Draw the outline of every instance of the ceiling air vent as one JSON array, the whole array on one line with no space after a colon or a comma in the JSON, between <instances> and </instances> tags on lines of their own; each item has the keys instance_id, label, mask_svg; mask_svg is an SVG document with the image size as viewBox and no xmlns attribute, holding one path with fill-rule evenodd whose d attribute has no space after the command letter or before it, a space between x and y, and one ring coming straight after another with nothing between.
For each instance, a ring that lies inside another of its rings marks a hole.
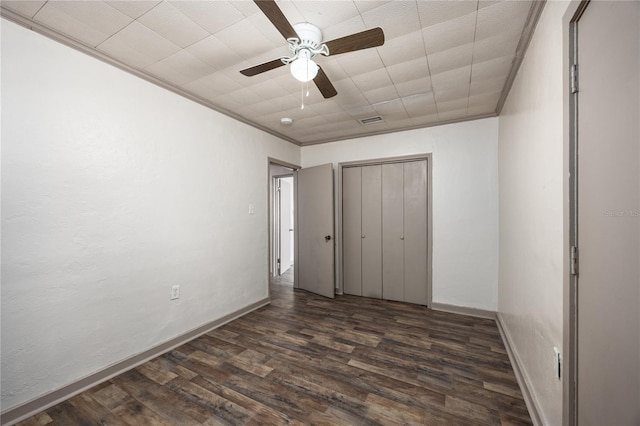
<instances>
[{"instance_id":1,"label":"ceiling air vent","mask_svg":"<svg viewBox=\"0 0 640 426\"><path fill-rule=\"evenodd\" d=\"M383 118L380 116L373 116L375 117L370 117L357 120L364 126L374 124L383 121Z\"/></svg>"}]
</instances>

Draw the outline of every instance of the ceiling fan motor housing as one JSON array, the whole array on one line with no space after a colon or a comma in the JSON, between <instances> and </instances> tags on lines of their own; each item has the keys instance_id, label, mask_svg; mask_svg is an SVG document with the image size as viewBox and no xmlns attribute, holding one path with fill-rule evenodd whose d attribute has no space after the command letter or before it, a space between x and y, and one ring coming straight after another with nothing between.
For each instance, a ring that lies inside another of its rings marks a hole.
<instances>
[{"instance_id":1,"label":"ceiling fan motor housing","mask_svg":"<svg viewBox=\"0 0 640 426\"><path fill-rule=\"evenodd\" d=\"M309 23L305 22L303 23L298 23L292 26L297 34L299 38L299 46L302 48L307 48L312 51L318 50L322 41L322 35L321 30L317 27Z\"/></svg>"}]
</instances>

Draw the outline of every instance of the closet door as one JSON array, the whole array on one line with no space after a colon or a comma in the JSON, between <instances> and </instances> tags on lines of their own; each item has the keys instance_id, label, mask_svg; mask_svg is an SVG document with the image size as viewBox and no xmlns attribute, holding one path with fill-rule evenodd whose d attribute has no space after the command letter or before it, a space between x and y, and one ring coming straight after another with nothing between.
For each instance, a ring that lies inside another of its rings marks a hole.
<instances>
[{"instance_id":1,"label":"closet door","mask_svg":"<svg viewBox=\"0 0 640 426\"><path fill-rule=\"evenodd\" d=\"M403 171L404 167L403 163L382 164L382 248L383 282L383 299L399 301L404 301L404 225L403 200L404 196Z\"/></svg>"},{"instance_id":2,"label":"closet door","mask_svg":"<svg viewBox=\"0 0 640 426\"><path fill-rule=\"evenodd\" d=\"M426 161L404 162L404 276L404 301L424 305L428 304L427 285L427 166Z\"/></svg>"},{"instance_id":3,"label":"closet door","mask_svg":"<svg viewBox=\"0 0 640 426\"><path fill-rule=\"evenodd\" d=\"M361 205L362 217L362 233L361 237L362 247L362 296L377 298L382 298L382 165L373 165L361 167L362 193L362 201Z\"/></svg>"},{"instance_id":4,"label":"closet door","mask_svg":"<svg viewBox=\"0 0 640 426\"><path fill-rule=\"evenodd\" d=\"M361 220L362 215L361 200L361 190L362 186L361 171L361 167L354 167L350 168L344 168L342 172L342 196L343 200L342 204L343 248L343 291L347 294L362 296L362 242L361 233L362 229Z\"/></svg>"}]
</instances>

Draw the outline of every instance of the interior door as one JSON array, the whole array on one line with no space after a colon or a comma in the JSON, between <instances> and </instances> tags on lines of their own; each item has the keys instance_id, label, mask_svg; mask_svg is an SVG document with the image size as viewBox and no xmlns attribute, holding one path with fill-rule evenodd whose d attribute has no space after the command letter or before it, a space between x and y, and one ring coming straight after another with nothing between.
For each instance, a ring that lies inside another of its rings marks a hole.
<instances>
[{"instance_id":1,"label":"interior door","mask_svg":"<svg viewBox=\"0 0 640 426\"><path fill-rule=\"evenodd\" d=\"M279 254L280 264L280 274L282 274L288 270L291 266L292 251L290 234L292 229L291 218L291 206L292 185L287 179L280 179L279 203L280 227L280 250Z\"/></svg>"},{"instance_id":2,"label":"interior door","mask_svg":"<svg viewBox=\"0 0 640 426\"><path fill-rule=\"evenodd\" d=\"M297 287L326 297L333 298L335 289L334 276L334 214L333 171L332 163L318 166L297 170L297 218L296 222L298 254L296 265Z\"/></svg>"},{"instance_id":3,"label":"interior door","mask_svg":"<svg viewBox=\"0 0 640 426\"><path fill-rule=\"evenodd\" d=\"M382 288L383 298L388 300L405 301L404 286L404 189L403 163L398 163L382 164Z\"/></svg>"},{"instance_id":4,"label":"interior door","mask_svg":"<svg viewBox=\"0 0 640 426\"><path fill-rule=\"evenodd\" d=\"M577 425L623 425L640 424L640 268L640 128L638 123L640 115L640 2L596 2L589 3L577 24L577 58L579 79L577 97L577 239L579 258L577 284Z\"/></svg>"}]
</instances>

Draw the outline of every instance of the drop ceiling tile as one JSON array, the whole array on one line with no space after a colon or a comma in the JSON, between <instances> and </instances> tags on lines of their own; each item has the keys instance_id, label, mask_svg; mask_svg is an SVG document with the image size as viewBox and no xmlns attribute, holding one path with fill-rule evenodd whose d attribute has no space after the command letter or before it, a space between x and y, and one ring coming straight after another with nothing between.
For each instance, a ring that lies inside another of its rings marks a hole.
<instances>
[{"instance_id":1,"label":"drop ceiling tile","mask_svg":"<svg viewBox=\"0 0 640 426\"><path fill-rule=\"evenodd\" d=\"M474 79L472 71L472 76L470 88L470 96L480 95L488 93L501 92L503 88L506 81L506 77L501 76L490 78L480 80Z\"/></svg>"},{"instance_id":2,"label":"drop ceiling tile","mask_svg":"<svg viewBox=\"0 0 640 426\"><path fill-rule=\"evenodd\" d=\"M108 4L134 19L138 18L153 8L160 3L160 0L131 0L125 1L120 0L116 1L107 1Z\"/></svg>"},{"instance_id":3,"label":"drop ceiling tile","mask_svg":"<svg viewBox=\"0 0 640 426\"><path fill-rule=\"evenodd\" d=\"M468 106L468 99L464 98L465 99L460 99L443 102L436 101L436 104L439 114L442 114L453 111L465 110Z\"/></svg>"},{"instance_id":4,"label":"drop ceiling tile","mask_svg":"<svg viewBox=\"0 0 640 426\"><path fill-rule=\"evenodd\" d=\"M57 1L47 3L39 10L34 19L62 33L93 47L99 44L132 22L133 19L102 1Z\"/></svg>"},{"instance_id":5,"label":"drop ceiling tile","mask_svg":"<svg viewBox=\"0 0 640 426\"><path fill-rule=\"evenodd\" d=\"M419 31L391 39L385 39L385 44L377 49L383 62L388 66L425 57L425 47L422 33Z\"/></svg>"},{"instance_id":6,"label":"drop ceiling tile","mask_svg":"<svg viewBox=\"0 0 640 426\"><path fill-rule=\"evenodd\" d=\"M421 78L429 77L429 65L425 56L416 59L402 62L391 65L386 68L394 84L397 84Z\"/></svg>"},{"instance_id":7,"label":"drop ceiling tile","mask_svg":"<svg viewBox=\"0 0 640 426\"><path fill-rule=\"evenodd\" d=\"M478 11L477 24L476 40L480 40L497 35L503 32L519 31L521 33L532 5L532 1L503 1L482 9Z\"/></svg>"},{"instance_id":8,"label":"drop ceiling tile","mask_svg":"<svg viewBox=\"0 0 640 426\"><path fill-rule=\"evenodd\" d=\"M417 4L420 21L423 28L428 27L458 18L470 14L475 13L477 9L477 2L473 1L418 1Z\"/></svg>"},{"instance_id":9,"label":"drop ceiling tile","mask_svg":"<svg viewBox=\"0 0 640 426\"><path fill-rule=\"evenodd\" d=\"M190 91L207 100L211 100L225 93L220 83L220 80L216 78L216 74L210 74L185 84L183 89Z\"/></svg>"},{"instance_id":10,"label":"drop ceiling tile","mask_svg":"<svg viewBox=\"0 0 640 426\"><path fill-rule=\"evenodd\" d=\"M344 71L351 77L364 73L384 68L384 65L380 58L375 48L345 53L336 57Z\"/></svg>"},{"instance_id":11,"label":"drop ceiling tile","mask_svg":"<svg viewBox=\"0 0 640 426\"><path fill-rule=\"evenodd\" d=\"M471 65L466 67L463 67L442 73L432 75L431 79L434 91L450 89L456 89L462 86L469 86L470 82Z\"/></svg>"},{"instance_id":12,"label":"drop ceiling tile","mask_svg":"<svg viewBox=\"0 0 640 426\"><path fill-rule=\"evenodd\" d=\"M261 100L266 100L283 95L283 88L274 82L269 84L259 84L247 85L248 89L250 90L261 98Z\"/></svg>"},{"instance_id":13,"label":"drop ceiling tile","mask_svg":"<svg viewBox=\"0 0 640 426\"><path fill-rule=\"evenodd\" d=\"M139 18L138 21L170 41L183 48L191 45L207 37L209 33L167 2L163 2Z\"/></svg>"},{"instance_id":14,"label":"drop ceiling tile","mask_svg":"<svg viewBox=\"0 0 640 426\"><path fill-rule=\"evenodd\" d=\"M385 33L385 37L390 39L420 30L420 22L417 11L416 2L404 1L398 1L385 4L361 14L367 28L381 27Z\"/></svg>"},{"instance_id":15,"label":"drop ceiling tile","mask_svg":"<svg viewBox=\"0 0 640 426\"><path fill-rule=\"evenodd\" d=\"M414 94L427 93L432 91L432 85L430 77L423 77L416 79L407 81L400 83L396 83L395 86L397 92L400 97L405 97Z\"/></svg>"},{"instance_id":16,"label":"drop ceiling tile","mask_svg":"<svg viewBox=\"0 0 640 426\"><path fill-rule=\"evenodd\" d=\"M392 2L394 0L370 0L366 1L356 1L356 6L361 14L376 8L378 8L387 4L388 3Z\"/></svg>"},{"instance_id":17,"label":"drop ceiling tile","mask_svg":"<svg viewBox=\"0 0 640 426\"><path fill-rule=\"evenodd\" d=\"M241 21L245 17L231 2L223 1L171 1L170 4L179 10L197 24L206 30L211 34L215 34L220 31Z\"/></svg>"},{"instance_id":18,"label":"drop ceiling tile","mask_svg":"<svg viewBox=\"0 0 640 426\"><path fill-rule=\"evenodd\" d=\"M374 70L353 76L352 79L360 91L364 92L378 88L385 87L394 86L385 67L380 69Z\"/></svg>"},{"instance_id":19,"label":"drop ceiling tile","mask_svg":"<svg viewBox=\"0 0 640 426\"><path fill-rule=\"evenodd\" d=\"M217 70L226 68L243 62L244 60L232 50L214 36L210 36L188 47L187 50L201 61L208 64Z\"/></svg>"},{"instance_id":20,"label":"drop ceiling tile","mask_svg":"<svg viewBox=\"0 0 640 426\"><path fill-rule=\"evenodd\" d=\"M322 33L323 39L325 42L331 40L332 40L370 29L363 23L361 16L356 16L346 20L337 24L320 28Z\"/></svg>"},{"instance_id":21,"label":"drop ceiling tile","mask_svg":"<svg viewBox=\"0 0 640 426\"><path fill-rule=\"evenodd\" d=\"M396 86L385 86L362 92L371 105L390 101L396 99L400 97L395 87Z\"/></svg>"},{"instance_id":22,"label":"drop ceiling tile","mask_svg":"<svg viewBox=\"0 0 640 426\"><path fill-rule=\"evenodd\" d=\"M269 40L264 38L260 32L254 28L248 20L242 20L216 33L216 37L225 44L229 48L234 51L240 56L247 60L252 60L257 56L276 47Z\"/></svg>"},{"instance_id":23,"label":"drop ceiling tile","mask_svg":"<svg viewBox=\"0 0 640 426\"><path fill-rule=\"evenodd\" d=\"M277 29L274 26L266 17L262 12L258 12L246 18L256 30L260 33L262 37L268 40L275 46L280 46L285 47L284 51L288 54L287 46L287 42ZM242 3L240 2L233 2L236 3Z\"/></svg>"},{"instance_id":24,"label":"drop ceiling tile","mask_svg":"<svg viewBox=\"0 0 640 426\"><path fill-rule=\"evenodd\" d=\"M344 79L349 77L342 67L340 63L336 58L326 57L321 57L316 60L318 64L324 71L331 81L335 81Z\"/></svg>"},{"instance_id":25,"label":"drop ceiling tile","mask_svg":"<svg viewBox=\"0 0 640 426\"><path fill-rule=\"evenodd\" d=\"M317 126L329 124L326 118L322 116L313 116L311 117L307 117L295 120L295 125L309 129Z\"/></svg>"},{"instance_id":26,"label":"drop ceiling tile","mask_svg":"<svg viewBox=\"0 0 640 426\"><path fill-rule=\"evenodd\" d=\"M438 113L438 117L439 121L443 121L444 122L449 121L460 120L468 117L467 108L461 108L463 109L447 111Z\"/></svg>"},{"instance_id":27,"label":"drop ceiling tile","mask_svg":"<svg viewBox=\"0 0 640 426\"><path fill-rule=\"evenodd\" d=\"M163 79L181 86L187 83L201 78L212 73L214 69L208 65L199 60L194 56L185 50L181 50L176 53L146 68L146 71Z\"/></svg>"},{"instance_id":28,"label":"drop ceiling tile","mask_svg":"<svg viewBox=\"0 0 640 426\"><path fill-rule=\"evenodd\" d=\"M309 22L321 29L327 27L334 25L354 17L359 16L359 12L353 1L295 1L296 8L303 17L303 21L290 21L293 26L298 22Z\"/></svg>"},{"instance_id":29,"label":"drop ceiling tile","mask_svg":"<svg viewBox=\"0 0 640 426\"><path fill-rule=\"evenodd\" d=\"M432 54L444 51L451 48L474 42L475 32L476 14L472 13L429 27L422 29L423 38L427 54Z\"/></svg>"},{"instance_id":30,"label":"drop ceiling tile","mask_svg":"<svg viewBox=\"0 0 640 426\"><path fill-rule=\"evenodd\" d=\"M435 98L439 103L444 102L463 99L467 99L469 95L469 84L461 85L457 87L451 87L447 89L442 89L434 91Z\"/></svg>"},{"instance_id":31,"label":"drop ceiling tile","mask_svg":"<svg viewBox=\"0 0 640 426\"><path fill-rule=\"evenodd\" d=\"M4 7L26 17L31 18L35 15L46 2L45 0L2 0L2 7Z\"/></svg>"},{"instance_id":32,"label":"drop ceiling tile","mask_svg":"<svg viewBox=\"0 0 640 426\"><path fill-rule=\"evenodd\" d=\"M325 99L321 102L319 102L313 105L318 114L322 115L334 113L342 111L342 109L333 99Z\"/></svg>"},{"instance_id":33,"label":"drop ceiling tile","mask_svg":"<svg viewBox=\"0 0 640 426\"><path fill-rule=\"evenodd\" d=\"M97 47L100 50L108 53L117 52L136 52L148 58L158 61L170 56L180 50L180 47L165 39L161 36L138 22L135 21Z\"/></svg>"},{"instance_id":34,"label":"drop ceiling tile","mask_svg":"<svg viewBox=\"0 0 640 426\"><path fill-rule=\"evenodd\" d=\"M474 61L481 62L503 56L514 56L521 36L520 31L512 31L508 32L503 32L495 36L490 37L475 41L473 55Z\"/></svg>"},{"instance_id":35,"label":"drop ceiling tile","mask_svg":"<svg viewBox=\"0 0 640 426\"><path fill-rule=\"evenodd\" d=\"M473 43L457 46L440 52L428 55L428 60L429 68L432 74L439 74L444 72L471 65L472 65L474 45Z\"/></svg>"},{"instance_id":36,"label":"drop ceiling tile","mask_svg":"<svg viewBox=\"0 0 640 426\"><path fill-rule=\"evenodd\" d=\"M373 105L374 108L377 114L381 115L388 122L392 120L403 119L407 119L409 117L405 108L402 100L398 98L390 101L380 103Z\"/></svg>"},{"instance_id":37,"label":"drop ceiling tile","mask_svg":"<svg viewBox=\"0 0 640 426\"><path fill-rule=\"evenodd\" d=\"M513 63L513 57L509 56L497 58L482 62L475 62L472 67L472 76L475 81L478 81L491 78L495 78L500 76L505 77L509 74Z\"/></svg>"},{"instance_id":38,"label":"drop ceiling tile","mask_svg":"<svg viewBox=\"0 0 640 426\"><path fill-rule=\"evenodd\" d=\"M121 62L137 69L143 69L157 62L158 58L151 57L134 48L120 37L113 37L96 47L96 49Z\"/></svg>"},{"instance_id":39,"label":"drop ceiling tile","mask_svg":"<svg viewBox=\"0 0 640 426\"><path fill-rule=\"evenodd\" d=\"M253 1L245 0L247 1L230 1L231 5L239 11L243 16L248 17L259 13L263 15L260 10L257 6Z\"/></svg>"},{"instance_id":40,"label":"drop ceiling tile","mask_svg":"<svg viewBox=\"0 0 640 426\"><path fill-rule=\"evenodd\" d=\"M354 107L349 109L345 109L344 113L346 113L351 119L355 119L357 120L374 116L378 115L378 114L374 107L369 105L364 106ZM349 118L345 118L345 120L349 121Z\"/></svg>"},{"instance_id":41,"label":"drop ceiling tile","mask_svg":"<svg viewBox=\"0 0 640 426\"><path fill-rule=\"evenodd\" d=\"M417 126L433 125L434 124L438 122L438 114L428 114L430 115L425 115L413 117L412 118L413 123Z\"/></svg>"},{"instance_id":42,"label":"drop ceiling tile","mask_svg":"<svg viewBox=\"0 0 640 426\"><path fill-rule=\"evenodd\" d=\"M469 107L482 107L480 106L488 107L495 111L499 99L501 95L501 91L496 91L475 95L469 96Z\"/></svg>"},{"instance_id":43,"label":"drop ceiling tile","mask_svg":"<svg viewBox=\"0 0 640 426\"><path fill-rule=\"evenodd\" d=\"M431 115L437 114L438 110L436 104L432 100L427 98L428 99L420 99L420 100L406 105L405 109L408 115L412 118L416 118Z\"/></svg>"}]
</instances>

